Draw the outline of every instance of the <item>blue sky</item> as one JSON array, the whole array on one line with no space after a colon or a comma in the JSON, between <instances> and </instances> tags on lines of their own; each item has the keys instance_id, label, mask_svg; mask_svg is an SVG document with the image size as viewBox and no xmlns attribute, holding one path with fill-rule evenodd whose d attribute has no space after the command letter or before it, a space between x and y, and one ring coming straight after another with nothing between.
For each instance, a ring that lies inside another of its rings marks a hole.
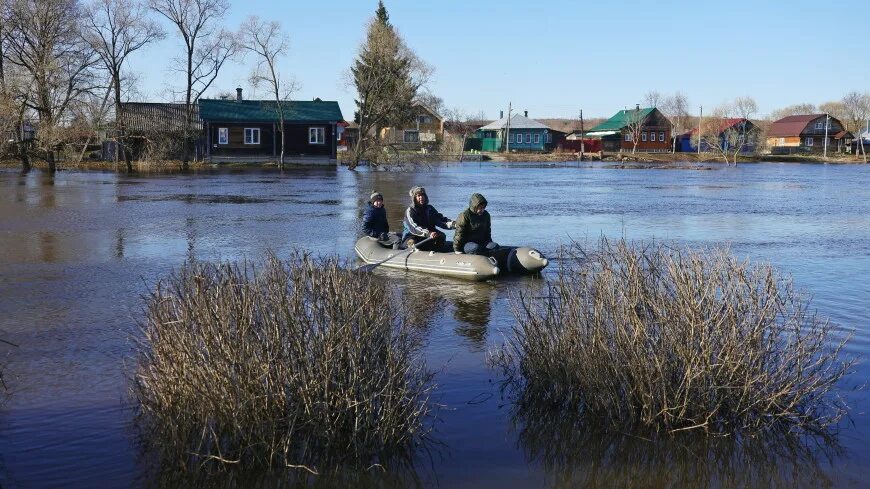
<instances>
[{"instance_id":1,"label":"blue sky","mask_svg":"<svg viewBox=\"0 0 870 489\"><path fill-rule=\"evenodd\" d=\"M494 117L511 101L515 109L529 111L530 117L577 117L581 107L587 117L609 116L621 108L641 102L644 94L652 89L667 94L679 90L687 95L695 113L699 104L708 109L739 96L753 96L763 114L793 103L818 103L838 99L851 90L870 91L870 63L866 58L868 5L866 1L848 0L832 3L803 1L644 1L552 2L507 0L443 1L385 0L392 21L409 45L436 70L429 87L450 107ZM283 73L295 77L301 88L293 98L337 100L346 118L354 114L353 90L345 86L344 77L365 34L365 25L377 6L377 0L298 1L234 0L224 26L234 31L249 14L279 22L291 38L291 50L280 66ZM141 96L150 101L169 100L167 87L181 87L183 79L167 71L168 61L179 50L180 40L167 24L167 39L140 52L129 67L139 75ZM253 93L246 80L254 61L251 57L228 66L207 95L243 86L247 98L266 95Z\"/></svg>"}]
</instances>

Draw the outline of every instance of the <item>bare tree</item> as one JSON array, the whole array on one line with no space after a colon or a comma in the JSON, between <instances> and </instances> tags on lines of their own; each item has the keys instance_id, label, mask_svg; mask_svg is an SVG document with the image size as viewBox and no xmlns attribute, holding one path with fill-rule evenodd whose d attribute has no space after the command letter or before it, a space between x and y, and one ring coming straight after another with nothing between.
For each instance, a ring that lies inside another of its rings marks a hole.
<instances>
[{"instance_id":1,"label":"bare tree","mask_svg":"<svg viewBox=\"0 0 870 489\"><path fill-rule=\"evenodd\" d=\"M424 86L432 71L404 42L389 21L389 15L380 1L375 17L369 24L366 39L362 44L350 74L358 95L356 101L360 136L354 151L354 160L348 167L355 168L364 155L374 162L381 151L379 128L389 126L399 126L410 121L413 116L413 103L419 89Z\"/></svg>"},{"instance_id":2,"label":"bare tree","mask_svg":"<svg viewBox=\"0 0 870 489\"><path fill-rule=\"evenodd\" d=\"M867 163L867 156L862 135L862 131L870 118L870 93L853 91L845 95L842 100L846 122L850 131L853 131L858 140L858 145L863 156L864 162Z\"/></svg>"},{"instance_id":3,"label":"bare tree","mask_svg":"<svg viewBox=\"0 0 870 489\"><path fill-rule=\"evenodd\" d=\"M225 62L237 52L238 48L234 34L218 27L229 7L227 0L150 0L150 8L165 18L176 27L184 45L184 56L174 60L174 70L185 75L184 99L185 107L185 123L183 129L182 171L187 171L189 167L190 153L192 138L191 129L194 123L193 111L196 104L201 96L214 82Z\"/></svg>"},{"instance_id":4,"label":"bare tree","mask_svg":"<svg viewBox=\"0 0 870 489\"><path fill-rule=\"evenodd\" d=\"M628 109L624 110L625 122L624 132L630 135L633 146L632 149L632 154L636 153L636 148L639 141L642 130L648 118L648 113L641 109L638 105L635 109Z\"/></svg>"},{"instance_id":5,"label":"bare tree","mask_svg":"<svg viewBox=\"0 0 870 489\"><path fill-rule=\"evenodd\" d=\"M659 92L655 90L651 90L644 95L643 102L646 107L658 107L666 101L665 97Z\"/></svg>"},{"instance_id":6,"label":"bare tree","mask_svg":"<svg viewBox=\"0 0 870 489\"><path fill-rule=\"evenodd\" d=\"M444 115L445 109L444 99L436 95L429 90L422 90L416 95L416 100L439 114Z\"/></svg>"},{"instance_id":7,"label":"bare tree","mask_svg":"<svg viewBox=\"0 0 870 489\"><path fill-rule=\"evenodd\" d=\"M813 114L818 112L818 108L814 104L808 103L803 103L799 104L796 104L785 107L772 112L769 117L773 121L775 121L788 116L808 114Z\"/></svg>"},{"instance_id":8,"label":"bare tree","mask_svg":"<svg viewBox=\"0 0 870 489\"><path fill-rule=\"evenodd\" d=\"M467 115L461 109L455 108L446 112L446 116L450 134L461 141L458 149L459 155L459 162L463 162L465 149L468 138L474 134L478 126L472 122L480 120L480 117Z\"/></svg>"},{"instance_id":9,"label":"bare tree","mask_svg":"<svg viewBox=\"0 0 870 489\"><path fill-rule=\"evenodd\" d=\"M250 77L251 84L256 87L265 83L275 101L278 129L280 133L280 144L279 169L284 170L285 144L285 110L289 107L288 103L292 94L297 88L295 83L291 80L284 80L277 66L279 58L285 56L289 47L289 37L281 31L280 25L276 22L269 22L261 21L257 16L252 16L241 26L240 35L242 48L253 53L257 56L257 64Z\"/></svg>"},{"instance_id":10,"label":"bare tree","mask_svg":"<svg viewBox=\"0 0 870 489\"><path fill-rule=\"evenodd\" d=\"M125 62L131 54L164 37L164 33L157 24L147 17L145 5L136 0L94 0L87 6L84 18L83 36L99 58L108 75L113 92L116 139L122 149L127 172L132 172L132 156L128 148L128 142L126 138L125 117L122 104L122 79L126 75L123 71Z\"/></svg>"},{"instance_id":11,"label":"bare tree","mask_svg":"<svg viewBox=\"0 0 870 489\"><path fill-rule=\"evenodd\" d=\"M723 104L716 108L711 115L702 122L698 144L721 155L725 161L726 165L732 163L736 166L739 154L757 145L760 137L760 132L750 120L758 110L756 102L750 97L738 97L732 102Z\"/></svg>"},{"instance_id":12,"label":"bare tree","mask_svg":"<svg viewBox=\"0 0 870 489\"><path fill-rule=\"evenodd\" d=\"M845 104L841 101L829 101L819 105L819 110L824 113L841 121L848 121L848 115L847 110Z\"/></svg>"},{"instance_id":13,"label":"bare tree","mask_svg":"<svg viewBox=\"0 0 870 489\"><path fill-rule=\"evenodd\" d=\"M95 86L94 66L97 58L81 37L78 27L82 20L81 9L76 0L10 0L4 21L7 41L4 52L5 58L10 64L19 68L32 82L28 86L30 93L23 97L24 107L35 112L39 120L37 143L50 172L56 171L56 153L63 141L63 125L69 122L70 110L76 100Z\"/></svg>"},{"instance_id":14,"label":"bare tree","mask_svg":"<svg viewBox=\"0 0 870 489\"><path fill-rule=\"evenodd\" d=\"M672 153L675 153L676 135L681 134L689 130L690 121L691 117L689 113L689 102L687 96L678 91L671 96L666 97L662 103L660 109L671 122L672 126Z\"/></svg>"}]
</instances>

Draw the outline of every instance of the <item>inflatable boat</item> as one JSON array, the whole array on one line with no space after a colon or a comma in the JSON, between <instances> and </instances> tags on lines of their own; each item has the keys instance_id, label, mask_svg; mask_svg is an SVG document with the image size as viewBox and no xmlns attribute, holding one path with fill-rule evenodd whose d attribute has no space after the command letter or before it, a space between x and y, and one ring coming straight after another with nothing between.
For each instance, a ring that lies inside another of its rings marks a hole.
<instances>
[{"instance_id":1,"label":"inflatable boat","mask_svg":"<svg viewBox=\"0 0 870 489\"><path fill-rule=\"evenodd\" d=\"M527 247L501 247L492 252L490 256L459 254L447 249L439 251L422 251L411 249L394 249L371 237L363 236L355 243L355 253L367 264L376 264L380 266L435 274L477 281L487 280L502 274L514 273L519 274L537 273L548 265L548 260L537 250Z\"/></svg>"}]
</instances>

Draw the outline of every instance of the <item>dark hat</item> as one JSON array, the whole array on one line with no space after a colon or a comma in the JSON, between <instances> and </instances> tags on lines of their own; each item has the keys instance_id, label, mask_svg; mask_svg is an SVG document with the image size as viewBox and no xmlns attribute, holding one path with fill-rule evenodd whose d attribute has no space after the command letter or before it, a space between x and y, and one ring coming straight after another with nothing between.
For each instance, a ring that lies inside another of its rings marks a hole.
<instances>
[{"instance_id":1,"label":"dark hat","mask_svg":"<svg viewBox=\"0 0 870 489\"><path fill-rule=\"evenodd\" d=\"M383 200L383 196L380 192L374 191L370 196L370 197L369 201L372 202L379 198L382 200Z\"/></svg>"}]
</instances>

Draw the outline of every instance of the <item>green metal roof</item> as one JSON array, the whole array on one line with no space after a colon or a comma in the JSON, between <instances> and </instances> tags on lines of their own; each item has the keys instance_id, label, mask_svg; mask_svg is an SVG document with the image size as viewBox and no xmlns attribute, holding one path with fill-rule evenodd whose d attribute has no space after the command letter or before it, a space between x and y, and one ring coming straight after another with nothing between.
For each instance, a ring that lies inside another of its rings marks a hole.
<instances>
[{"instance_id":1,"label":"green metal roof","mask_svg":"<svg viewBox=\"0 0 870 489\"><path fill-rule=\"evenodd\" d=\"M654 106L649 108L643 108L638 111L637 109L621 110L609 119L594 127L588 130L588 132L607 131L617 131L621 130L629 124L634 116L641 120L649 116L655 110Z\"/></svg>"},{"instance_id":2,"label":"green metal roof","mask_svg":"<svg viewBox=\"0 0 870 489\"><path fill-rule=\"evenodd\" d=\"M227 100L199 99L199 115L202 120L213 121L240 121L276 121L278 117L276 102L265 100ZM313 101L287 101L281 102L285 112L284 120L289 122L294 121L342 121L343 117L337 101L322 101L318 99Z\"/></svg>"}]
</instances>

